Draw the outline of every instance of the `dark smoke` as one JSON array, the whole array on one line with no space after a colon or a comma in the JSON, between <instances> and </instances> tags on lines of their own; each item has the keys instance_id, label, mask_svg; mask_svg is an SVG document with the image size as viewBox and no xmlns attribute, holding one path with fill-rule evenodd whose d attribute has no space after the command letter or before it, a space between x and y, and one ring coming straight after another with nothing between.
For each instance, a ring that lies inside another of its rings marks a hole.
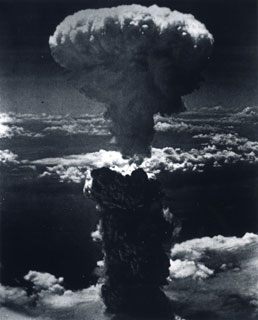
<instances>
[{"instance_id":1,"label":"dark smoke","mask_svg":"<svg viewBox=\"0 0 258 320\"><path fill-rule=\"evenodd\" d=\"M154 133L153 115L158 112L165 114L183 111L185 108L181 97L190 93L199 86L201 78L200 73L205 65L211 52L213 38L204 25L197 21L192 15L180 13L169 9L152 6L148 8L137 5L131 5L112 8L81 11L65 19L57 28L54 34L50 39L50 45L53 57L62 66L71 71L74 84L89 97L105 103L107 107L106 117L111 120L111 131L118 143L124 156L131 156L136 154L150 155L150 147Z\"/></svg>"},{"instance_id":2,"label":"dark smoke","mask_svg":"<svg viewBox=\"0 0 258 320\"><path fill-rule=\"evenodd\" d=\"M87 191L90 197L99 204L101 219L101 229L105 266L105 282L102 288L102 297L109 311L116 312L140 313L147 314L169 312L169 305L165 295L160 288L167 283L169 272L169 260L168 255L171 244L172 224L166 220L163 211L163 194L158 182L148 178L145 172L141 169L137 169L129 176L124 176L107 168L94 169L91 174L93 179L92 185Z\"/></svg>"}]
</instances>

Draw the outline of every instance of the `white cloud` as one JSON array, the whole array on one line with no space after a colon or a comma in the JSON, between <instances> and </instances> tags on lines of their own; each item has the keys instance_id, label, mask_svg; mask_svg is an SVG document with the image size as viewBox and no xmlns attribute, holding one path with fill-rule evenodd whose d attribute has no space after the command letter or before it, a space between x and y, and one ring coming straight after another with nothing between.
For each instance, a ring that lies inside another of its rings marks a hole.
<instances>
[{"instance_id":1,"label":"white cloud","mask_svg":"<svg viewBox=\"0 0 258 320\"><path fill-rule=\"evenodd\" d=\"M63 282L64 279L62 277L58 278L57 278L51 274L45 272L45 273L34 271L29 271L29 272L24 278L25 280L30 281L33 285L33 289L35 294L38 294L47 291L52 294L63 294L64 292L64 287L62 286Z\"/></svg>"},{"instance_id":2,"label":"white cloud","mask_svg":"<svg viewBox=\"0 0 258 320\"><path fill-rule=\"evenodd\" d=\"M66 290L62 295L52 294L46 294L42 297L41 304L46 308L52 309L53 311L57 309L58 310L65 308L66 310L70 307L72 312L75 308L77 308L81 305L83 305L85 309L84 314L90 305L97 303L99 308L101 306L101 311L104 312L104 306L100 298L100 285L95 285L97 286L92 286L86 289L81 290L77 291ZM52 313L55 315L56 311Z\"/></svg>"},{"instance_id":3,"label":"white cloud","mask_svg":"<svg viewBox=\"0 0 258 320\"><path fill-rule=\"evenodd\" d=\"M223 319L252 320L258 317L258 275L257 271L258 261L258 234L247 234L241 238L217 236L190 240L174 246L171 251L171 257L170 274L171 280L165 288L165 292L173 302L173 306L180 310L180 315L177 319L190 319L199 314L207 314L210 319ZM81 319L82 315L87 319L107 319L104 305L100 297L100 285L77 291L65 290L56 290L55 286L62 286L62 280L47 273L42 273L31 271L25 278L33 283L34 293L29 297L23 288L13 288L0 285L0 304L5 307L0 308L0 318L12 320L20 319L25 320L31 319L29 313L41 320L46 316L48 320L70 315L75 319ZM26 318L20 317L21 313L16 313L19 308L25 308L26 313L21 314ZM99 262L98 267L103 269L103 262ZM36 306L31 303L36 301Z\"/></svg>"},{"instance_id":4,"label":"white cloud","mask_svg":"<svg viewBox=\"0 0 258 320\"><path fill-rule=\"evenodd\" d=\"M245 108L237 112L232 114L232 118L245 120L245 119L249 118L249 119L257 121L258 119L258 106L249 107L251 106L247 107L245 107Z\"/></svg>"},{"instance_id":5,"label":"white cloud","mask_svg":"<svg viewBox=\"0 0 258 320\"><path fill-rule=\"evenodd\" d=\"M181 279L190 277L194 279L204 279L209 277L209 276L213 275L214 271L208 268L203 264L198 262L181 260L179 259L175 259L177 260L170 260L170 266L169 270L170 274L170 278L171 280L176 279Z\"/></svg>"},{"instance_id":6,"label":"white cloud","mask_svg":"<svg viewBox=\"0 0 258 320\"><path fill-rule=\"evenodd\" d=\"M258 235L247 233L243 238L218 236L214 237L206 237L199 239L193 239L174 246L171 251L171 260L170 274L171 280L165 291L168 296L172 299L175 305L178 303L183 311L182 314L186 319L195 314L208 314L210 319L247 319L249 320L258 318L258 275L257 271L258 261Z\"/></svg>"},{"instance_id":7,"label":"white cloud","mask_svg":"<svg viewBox=\"0 0 258 320\"><path fill-rule=\"evenodd\" d=\"M10 287L8 286L4 286L0 284L0 306L2 305L15 306L23 306L33 301L33 299L29 297L28 296L25 290L21 288Z\"/></svg>"},{"instance_id":8,"label":"white cloud","mask_svg":"<svg viewBox=\"0 0 258 320\"><path fill-rule=\"evenodd\" d=\"M27 309L33 306L33 303L37 303L39 304L44 303L45 298L49 299L49 296L62 295L66 292L62 285L63 281L63 278L57 278L49 273L45 273L33 271L29 271L29 273L23 278L32 283L33 287L33 292L29 296L25 289L16 287L4 286L0 284L0 306L16 307L19 306L20 308Z\"/></svg>"},{"instance_id":9,"label":"white cloud","mask_svg":"<svg viewBox=\"0 0 258 320\"><path fill-rule=\"evenodd\" d=\"M60 120L65 118L69 116L70 115L48 115L44 113L40 114L21 113L9 112L7 113L0 113L0 123L3 124L21 124L29 122L49 121Z\"/></svg>"},{"instance_id":10,"label":"white cloud","mask_svg":"<svg viewBox=\"0 0 258 320\"><path fill-rule=\"evenodd\" d=\"M63 281L63 278L57 278L51 274L33 271L31 271L23 278L32 283L33 287L32 288L33 292L30 296L23 288L4 286L0 284L0 306L6 308L0 308L0 319L4 315L10 315L10 319L16 320L15 315L11 310L17 310L17 306L21 310L28 312L28 314L33 314L33 318L36 317L41 319L41 316L47 312L49 316L45 319L54 319L59 310L62 315L62 309L67 311L69 307L72 313L74 307L76 308L83 303L85 308L90 305L96 303L102 308L101 311L104 312L104 307L100 297L100 285L92 286L86 289L77 291L65 290L62 285ZM3 314L2 310L6 310ZM31 319L28 315L28 320Z\"/></svg>"},{"instance_id":11,"label":"white cloud","mask_svg":"<svg viewBox=\"0 0 258 320\"><path fill-rule=\"evenodd\" d=\"M14 154L14 153L7 149L3 150L0 150L0 164L17 164L20 162L16 159L18 159L18 155Z\"/></svg>"},{"instance_id":12,"label":"white cloud","mask_svg":"<svg viewBox=\"0 0 258 320\"><path fill-rule=\"evenodd\" d=\"M48 167L41 177L57 174L61 181L69 181L80 182L85 178L86 170L95 168L108 167L123 174L129 174L138 167L143 168L150 177L154 177L162 171L172 172L177 171L203 171L208 164L214 167L222 166L227 164L246 163L251 164L258 163L258 156L256 153L257 144L249 142L248 140L244 140L243 146L238 146L236 150L232 150L229 143L229 148L221 149L214 144L205 146L201 149L192 149L188 151L184 151L179 148L166 147L162 149L152 148L152 154L150 158L144 158L142 163L137 165L133 159L124 159L119 151L110 151L102 150L91 153L54 158L48 158L32 161L31 164L36 165L44 165ZM235 143L233 138L232 143Z\"/></svg>"},{"instance_id":13,"label":"white cloud","mask_svg":"<svg viewBox=\"0 0 258 320\"><path fill-rule=\"evenodd\" d=\"M38 165L47 165L46 169L40 176L41 178L53 176L57 176L61 182L69 182L80 183L85 181L87 174L87 170L97 168L104 167L108 167L119 172L123 174L130 174L133 170L137 168L137 165L133 163L131 164L129 160L125 160L119 152L115 151L110 151L100 150L99 152L87 153L89 154L74 155L58 158L48 158L32 161L33 164Z\"/></svg>"},{"instance_id":14,"label":"white cloud","mask_svg":"<svg viewBox=\"0 0 258 320\"><path fill-rule=\"evenodd\" d=\"M236 125L248 123L252 125L258 125L258 106L237 108L231 107L233 108L218 106L213 107L204 107L199 109L186 111L186 112L179 115L174 115L178 122L179 121L196 125L197 124L210 124L214 126L225 128L232 126L233 127Z\"/></svg>"},{"instance_id":15,"label":"white cloud","mask_svg":"<svg viewBox=\"0 0 258 320\"><path fill-rule=\"evenodd\" d=\"M84 181L85 179L85 172L86 170L80 167L73 166L65 167L62 165L58 165L51 167L47 167L45 171L43 173L39 175L40 178L44 178L52 176L56 176L59 178L60 182L69 182L80 183Z\"/></svg>"},{"instance_id":16,"label":"white cloud","mask_svg":"<svg viewBox=\"0 0 258 320\"><path fill-rule=\"evenodd\" d=\"M103 114L89 115L85 114L78 117L71 117L68 115L62 115L30 114L0 113L0 138L7 138L20 137L18 136L37 138L43 137L47 134L56 134L58 133L68 135L80 134L97 135L110 135L108 128L108 121L104 120ZM39 132L33 132L23 127L31 124L31 122L48 125ZM14 124L20 124L18 126Z\"/></svg>"},{"instance_id":17,"label":"white cloud","mask_svg":"<svg viewBox=\"0 0 258 320\"><path fill-rule=\"evenodd\" d=\"M202 261L207 255L208 250L213 253L218 255L222 252L229 252L237 254L237 251L244 252L245 248L250 246L252 244L258 244L258 235L250 233L246 233L242 238L235 237L225 237L220 235L213 237L206 237L198 239L189 240L184 242L180 244L175 244L171 251L171 257L176 259L187 260Z\"/></svg>"},{"instance_id":18,"label":"white cloud","mask_svg":"<svg viewBox=\"0 0 258 320\"><path fill-rule=\"evenodd\" d=\"M77 117L69 117L67 116L63 118L57 118L45 119L47 118L42 119L43 122L49 125L43 129L44 133L54 134L58 133L62 133L68 135L80 134L95 135L110 135L108 127L108 121L104 119L103 114L98 114L94 115L84 115Z\"/></svg>"},{"instance_id":19,"label":"white cloud","mask_svg":"<svg viewBox=\"0 0 258 320\"><path fill-rule=\"evenodd\" d=\"M52 126L44 128L44 132L56 134L54 133L63 133L67 135L83 134L92 135L110 135L110 133L106 126L97 125L93 123L89 123L85 124L73 123L75 124L64 124L60 126Z\"/></svg>"},{"instance_id":20,"label":"white cloud","mask_svg":"<svg viewBox=\"0 0 258 320\"><path fill-rule=\"evenodd\" d=\"M59 165L66 167L70 166L74 166L84 168L93 168L108 167L113 168L119 170L119 169L124 170L129 169L132 165L134 168L134 164L130 165L130 161L127 159L123 159L121 153L117 151L113 151L99 150L101 151L91 153L67 156L63 157L51 158L46 158L30 162L33 164L40 165L52 166Z\"/></svg>"},{"instance_id":21,"label":"white cloud","mask_svg":"<svg viewBox=\"0 0 258 320\"><path fill-rule=\"evenodd\" d=\"M206 132L216 132L220 130L220 128L216 126L214 126L207 124L203 121L204 123L200 125L188 123L182 119L178 119L177 117L162 117L162 116L158 114L154 116L154 120L155 124L154 129L158 132L172 132L176 134L185 133L194 134Z\"/></svg>"},{"instance_id":22,"label":"white cloud","mask_svg":"<svg viewBox=\"0 0 258 320\"><path fill-rule=\"evenodd\" d=\"M0 124L0 138L10 138L22 136L25 137L40 138L44 137L44 135L40 133L37 133L26 130L22 127L11 125L13 126L3 125L5 124Z\"/></svg>"},{"instance_id":23,"label":"white cloud","mask_svg":"<svg viewBox=\"0 0 258 320\"><path fill-rule=\"evenodd\" d=\"M243 154L252 152L256 154L258 154L258 142L254 141L251 141L244 137L240 137L237 133L212 133L208 134L202 134L196 135L192 138L208 140L209 143L213 145L226 147L227 148L233 148L239 152Z\"/></svg>"},{"instance_id":24,"label":"white cloud","mask_svg":"<svg viewBox=\"0 0 258 320\"><path fill-rule=\"evenodd\" d=\"M36 160L31 162L24 160L23 163L27 165L42 165L47 167L39 177L55 176L62 181L80 183L84 182L86 170L106 166L125 174L130 173L139 166L146 170L149 176L154 176L158 174L162 171L172 172L177 171L203 171L207 165L215 167L239 163L254 164L258 163L258 142L252 141L238 134L223 129L225 118L228 122L232 118L248 117L251 119L255 119L258 109L255 107L243 109L233 113L218 106L213 108L204 108L199 111L190 111L183 113L172 118L161 117L160 115L155 115L156 126L164 126L165 130L168 128L177 133L184 132L190 132L195 140L194 144L196 147L186 151L182 149L178 148L167 147L162 149L152 148L152 154L150 158L145 158L141 165L134 163L134 159L123 159L119 152L102 150L92 153L54 158L48 158ZM6 136L18 135L37 136L42 136L42 132L46 135L51 132L55 135L58 130L63 134L67 135L81 133L94 134L108 134L107 123L102 114L96 115L83 115L76 117L43 114L39 115L26 114L24 115L7 113L9 114L0 114L0 127L9 123L12 125L7 128ZM47 125L43 131L31 133L22 127L14 125L17 121L22 121L22 125L27 121L38 121ZM0 154L0 162L4 163L15 164L19 163L17 155L8 150L2 150ZM208 126L206 122L208 117L211 121Z\"/></svg>"}]
</instances>

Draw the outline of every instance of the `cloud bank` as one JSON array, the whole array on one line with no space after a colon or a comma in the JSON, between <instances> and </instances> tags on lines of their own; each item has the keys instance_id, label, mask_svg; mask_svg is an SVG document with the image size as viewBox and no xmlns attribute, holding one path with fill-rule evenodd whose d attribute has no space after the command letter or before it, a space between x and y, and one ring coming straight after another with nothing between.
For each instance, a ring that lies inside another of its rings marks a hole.
<instances>
[{"instance_id":1,"label":"cloud bank","mask_svg":"<svg viewBox=\"0 0 258 320\"><path fill-rule=\"evenodd\" d=\"M220 130L220 128L205 123L201 124L193 124L185 122L182 118L177 119L176 117L166 117L162 116L158 114L154 116L154 121L155 125L154 127L155 131L160 132L171 132L175 134L185 133L190 134L194 134L206 132L216 132Z\"/></svg>"},{"instance_id":2,"label":"cloud bank","mask_svg":"<svg viewBox=\"0 0 258 320\"><path fill-rule=\"evenodd\" d=\"M154 177L162 172L168 172L183 171L183 172L194 171L203 172L207 166L214 167L221 167L225 165L232 165L240 163L253 164L258 164L258 146L257 142L252 142L247 139L236 136L230 136L232 140L223 135L213 135L218 144L208 144L200 149L193 148L189 151L185 151L179 148L175 149L171 147L161 148L152 148L152 153L150 158L144 158L141 164L139 165L129 159L124 159L119 151L111 151L101 150L96 152L78 155L74 155L57 158L48 158L32 161L31 164L36 165L43 165L47 166L47 171L42 174L46 176L55 173L61 178L61 181L68 180L75 182L81 181L85 176L87 169L91 169L104 167L108 167L123 174L129 174L138 167L145 170L149 177ZM227 146L223 148L218 143L223 140ZM232 145L237 141L234 151Z\"/></svg>"},{"instance_id":3,"label":"cloud bank","mask_svg":"<svg viewBox=\"0 0 258 320\"><path fill-rule=\"evenodd\" d=\"M67 310L67 308L72 308L82 303L90 303L98 301L102 304L99 297L99 286L91 286L90 288L77 291L66 290L63 285L64 278L57 278L52 274L45 272L30 271L23 277L32 287L32 291L29 295L26 289L19 287L13 287L0 285L0 306L9 308L15 310L18 308L21 311L26 312L34 318L39 316L46 312L55 314L59 310L62 315L62 309ZM52 319L52 317L47 317L47 319ZM1 317L1 310L0 315Z\"/></svg>"},{"instance_id":4,"label":"cloud bank","mask_svg":"<svg viewBox=\"0 0 258 320\"><path fill-rule=\"evenodd\" d=\"M135 159L124 159L118 151L101 150L93 152L62 156L62 148L58 157L48 158L46 152L42 159L34 160L22 159L12 151L11 140L6 139L1 152L0 161L3 165L11 167L20 166L33 166L35 173L41 178L54 178L62 182L84 183L87 170L106 166L125 174L129 174L138 167L142 167L152 177L156 176L161 172L189 172L193 171L202 172L208 167L216 167L231 166L239 164L254 165L258 163L258 145L257 141L258 107L251 107L234 110L222 108L221 105L209 108L203 108L199 111L193 110L172 117L164 117L159 114L154 117L156 131L167 133L164 135L156 135L156 146L151 149L152 154L150 158L142 158L142 164L133 163ZM64 140L68 136L81 134L87 136L105 134L108 138L108 124L102 115L82 115L77 117L40 114L42 115L2 113L0 117L2 125L23 127L23 131L46 136L41 139L43 148L49 145L49 137L55 136L58 144L62 144ZM93 140L90 149L97 150L100 142ZM83 152L87 144L76 147L75 151ZM179 147L162 147L175 141ZM27 147L25 139L25 150ZM177 140L173 140L175 136Z\"/></svg>"},{"instance_id":5,"label":"cloud bank","mask_svg":"<svg viewBox=\"0 0 258 320\"><path fill-rule=\"evenodd\" d=\"M175 302L181 304L182 311L182 315L187 318L195 314L205 314L206 318L227 320L228 319L255 319L258 315L258 300L257 287L258 279L256 270L258 261L258 235L247 233L242 238L217 236L190 240L176 245L171 249L170 282L166 292Z\"/></svg>"},{"instance_id":6,"label":"cloud bank","mask_svg":"<svg viewBox=\"0 0 258 320\"><path fill-rule=\"evenodd\" d=\"M102 136L106 136L110 135L108 128L108 121L104 119L103 114L89 115L87 114L76 117L71 117L68 115L50 115L42 114L38 115L34 114L26 114L0 113L0 139L7 138L27 137L32 138L42 138L51 135L59 135L68 136L79 135Z\"/></svg>"},{"instance_id":7,"label":"cloud bank","mask_svg":"<svg viewBox=\"0 0 258 320\"><path fill-rule=\"evenodd\" d=\"M176 313L181 316L175 319L185 319L200 318L205 314L205 318L226 320L230 319L243 320L241 319L253 320L257 318L258 312L258 298L257 289L258 277L257 272L258 254L258 235L247 233L242 238L217 236L194 239L177 244L171 249L170 272L170 283L165 289L165 293L171 300ZM100 285L77 291L66 290L62 284L63 279L50 274L31 271L24 277L33 284L33 293L29 296L25 289L0 285L0 317L8 315L10 320L23 319L30 319L36 317L41 320L45 318L49 320L63 318L79 319L84 318L91 320L98 318L104 320L109 319L99 295ZM22 310L27 312L21 314L16 311ZM100 261L97 266L104 267Z\"/></svg>"}]
</instances>

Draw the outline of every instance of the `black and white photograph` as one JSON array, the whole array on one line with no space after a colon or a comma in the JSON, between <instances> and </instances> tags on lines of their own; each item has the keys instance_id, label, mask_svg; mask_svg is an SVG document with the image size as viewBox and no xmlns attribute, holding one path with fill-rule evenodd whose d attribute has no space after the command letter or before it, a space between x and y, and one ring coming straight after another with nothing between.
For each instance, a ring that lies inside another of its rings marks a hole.
<instances>
[{"instance_id":1,"label":"black and white photograph","mask_svg":"<svg viewBox=\"0 0 258 320\"><path fill-rule=\"evenodd\" d=\"M0 0L0 320L258 320L258 0Z\"/></svg>"}]
</instances>

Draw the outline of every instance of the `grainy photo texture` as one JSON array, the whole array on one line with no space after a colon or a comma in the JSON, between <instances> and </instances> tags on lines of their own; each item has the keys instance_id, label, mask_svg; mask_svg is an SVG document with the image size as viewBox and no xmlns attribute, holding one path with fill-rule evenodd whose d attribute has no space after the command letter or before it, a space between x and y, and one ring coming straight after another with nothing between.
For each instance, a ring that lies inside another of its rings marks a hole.
<instances>
[{"instance_id":1,"label":"grainy photo texture","mask_svg":"<svg viewBox=\"0 0 258 320\"><path fill-rule=\"evenodd\" d=\"M258 318L258 5L257 0L97 0L0 0L0 320L254 320Z\"/></svg>"}]
</instances>

